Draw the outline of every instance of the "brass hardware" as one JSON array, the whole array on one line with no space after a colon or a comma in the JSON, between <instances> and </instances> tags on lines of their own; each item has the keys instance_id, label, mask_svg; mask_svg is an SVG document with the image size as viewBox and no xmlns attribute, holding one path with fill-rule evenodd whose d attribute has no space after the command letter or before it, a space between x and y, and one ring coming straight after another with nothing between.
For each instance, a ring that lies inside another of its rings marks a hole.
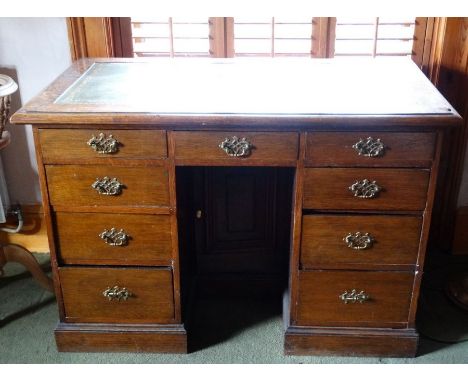
<instances>
[{"instance_id":1,"label":"brass hardware","mask_svg":"<svg viewBox=\"0 0 468 382\"><path fill-rule=\"evenodd\" d=\"M366 179L359 181L355 181L348 189L353 193L355 197L362 198L374 198L378 196L378 193L383 189L374 181L370 181Z\"/></svg>"},{"instance_id":2,"label":"brass hardware","mask_svg":"<svg viewBox=\"0 0 468 382\"><path fill-rule=\"evenodd\" d=\"M197 219L201 219L202 217L202 212L201 210L197 210L196 213L196 217Z\"/></svg>"},{"instance_id":3,"label":"brass hardware","mask_svg":"<svg viewBox=\"0 0 468 382\"><path fill-rule=\"evenodd\" d=\"M103 292L103 296L107 297L109 301L115 300L120 301L124 300L125 301L130 297L134 296L133 295L127 288L121 288L118 286L111 287L109 287Z\"/></svg>"},{"instance_id":4,"label":"brass hardware","mask_svg":"<svg viewBox=\"0 0 468 382\"><path fill-rule=\"evenodd\" d=\"M118 152L118 147L120 143L110 134L107 138L104 133L99 133L98 137L93 136L87 143L90 147L94 149L97 153L106 154L110 154Z\"/></svg>"},{"instance_id":5,"label":"brass hardware","mask_svg":"<svg viewBox=\"0 0 468 382\"><path fill-rule=\"evenodd\" d=\"M94 189L100 194L105 195L119 195L121 192L124 185L122 184L115 178L104 177L103 179L97 178L96 181L90 186Z\"/></svg>"},{"instance_id":6,"label":"brass hardware","mask_svg":"<svg viewBox=\"0 0 468 382\"><path fill-rule=\"evenodd\" d=\"M227 155L237 157L245 157L250 155L253 147L251 143L247 141L245 137L240 139L235 136L231 138L225 138L218 146L225 151Z\"/></svg>"},{"instance_id":7,"label":"brass hardware","mask_svg":"<svg viewBox=\"0 0 468 382\"><path fill-rule=\"evenodd\" d=\"M100 238L107 244L111 246L124 246L128 244L129 235L122 229L121 228L118 232L115 228L111 228L110 230L105 230L101 233L99 235Z\"/></svg>"},{"instance_id":8,"label":"brass hardware","mask_svg":"<svg viewBox=\"0 0 468 382\"><path fill-rule=\"evenodd\" d=\"M340 295L339 296L340 300L344 302L346 304L350 302L353 303L359 302L360 303L370 300L370 296L368 295L363 291L361 290L358 294L355 289L351 289L353 290L350 292L346 291Z\"/></svg>"},{"instance_id":9,"label":"brass hardware","mask_svg":"<svg viewBox=\"0 0 468 382\"><path fill-rule=\"evenodd\" d=\"M372 247L374 241L375 241L373 237L367 233L355 232L354 234L350 233L343 238L343 239L349 248L356 250L361 250L368 249Z\"/></svg>"},{"instance_id":10,"label":"brass hardware","mask_svg":"<svg viewBox=\"0 0 468 382\"><path fill-rule=\"evenodd\" d=\"M356 143L352 146L358 153L358 155L361 155L369 157L376 157L383 156L385 152L385 146L381 140L372 138L373 137L369 137L364 140L362 138Z\"/></svg>"}]
</instances>

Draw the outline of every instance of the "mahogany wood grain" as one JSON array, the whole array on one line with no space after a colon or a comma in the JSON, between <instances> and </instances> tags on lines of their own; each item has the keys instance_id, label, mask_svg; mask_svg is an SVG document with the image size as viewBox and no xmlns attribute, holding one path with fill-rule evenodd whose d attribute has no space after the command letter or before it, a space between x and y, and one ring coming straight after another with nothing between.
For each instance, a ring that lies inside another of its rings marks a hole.
<instances>
[{"instance_id":1,"label":"mahogany wood grain","mask_svg":"<svg viewBox=\"0 0 468 382\"><path fill-rule=\"evenodd\" d=\"M175 160L175 166L185 166L210 167L214 166L223 167L233 166L240 167L295 167L297 164L297 160L283 160L279 157L275 160L267 160L269 159L262 160L243 158L237 158L237 161L230 157L230 159L215 159L201 158L196 160L182 159Z\"/></svg>"},{"instance_id":2,"label":"mahogany wood grain","mask_svg":"<svg viewBox=\"0 0 468 382\"><path fill-rule=\"evenodd\" d=\"M297 318L297 306L299 279L300 255L302 224L304 180L304 161L306 145L306 133L300 133L299 159L295 174L293 189L292 211L291 222L290 256L289 269L289 277L287 299L286 312L284 313L287 319L285 322L289 325Z\"/></svg>"},{"instance_id":3,"label":"mahogany wood grain","mask_svg":"<svg viewBox=\"0 0 468 382\"><path fill-rule=\"evenodd\" d=\"M134 214L157 215L156 214L168 215L174 213L174 209L168 206L100 206L79 206L59 205L57 206L53 206L52 210L55 212L75 212L92 213L96 212L103 213Z\"/></svg>"},{"instance_id":4,"label":"mahogany wood grain","mask_svg":"<svg viewBox=\"0 0 468 382\"><path fill-rule=\"evenodd\" d=\"M181 271L179 253L179 239L177 210L176 175L176 169L174 161L174 140L171 131L168 137L168 154L169 156L167 166L168 172L169 202L171 209L176 212L171 215L170 223L171 227L172 251L171 255L172 259L173 282L174 296L174 310L175 322L182 323L181 288Z\"/></svg>"},{"instance_id":5,"label":"mahogany wood grain","mask_svg":"<svg viewBox=\"0 0 468 382\"><path fill-rule=\"evenodd\" d=\"M284 275L287 269L290 238L291 188L293 173L289 168L239 167L226 167L196 168L193 172L193 183L188 191L193 197L193 210L198 210L202 213L198 219L194 219L195 243L193 254L196 258L198 276L210 274L209 280L218 276L223 279L229 274L239 274L240 284L244 283L244 274L271 275Z\"/></svg>"},{"instance_id":6,"label":"mahogany wood grain","mask_svg":"<svg viewBox=\"0 0 468 382\"><path fill-rule=\"evenodd\" d=\"M150 125L159 128L167 128L199 131L204 130L218 130L221 125L225 128L244 128L248 126L249 130L264 131L283 131L287 125L288 129L297 129L303 131L313 130L353 128L361 130L368 129L375 132L376 126L382 129L402 130L413 129L425 129L429 127L446 131L450 128L456 128L460 127L462 120L458 114L448 115L395 115L389 116L375 115L371 116L353 115L289 115L281 116L240 114L227 117L223 115L211 114L205 114L181 117L177 115L165 114L156 116L150 113L139 114L135 113L130 114L122 113L91 113L87 114L77 113L50 113L36 114L19 111L9 119L13 124L24 124L29 123L39 126L43 124L47 125L64 123L77 126L103 124L115 124L131 126Z\"/></svg>"},{"instance_id":7,"label":"mahogany wood grain","mask_svg":"<svg viewBox=\"0 0 468 382\"><path fill-rule=\"evenodd\" d=\"M339 268L348 267L352 264L363 269L371 265L405 265L414 268L418 253L421 231L422 217L410 216L355 215L345 215L341 216L329 215L304 215L301 246L301 264L303 268ZM359 250L349 248L343 238L350 233L354 234L355 232L367 233L374 239L372 247Z\"/></svg>"},{"instance_id":8,"label":"mahogany wood grain","mask_svg":"<svg viewBox=\"0 0 468 382\"><path fill-rule=\"evenodd\" d=\"M233 130L232 131L200 132L193 132L177 131L173 133L175 144L175 148L174 155L176 160L189 160L196 161L201 159L214 161L219 160L225 161L229 160L232 166L248 161L253 160L294 161L297 159L298 141L298 134L294 133L262 132L237 131ZM253 145L250 155L245 157L231 157L218 146L222 143L226 138L238 137L239 139L244 138Z\"/></svg>"},{"instance_id":9,"label":"mahogany wood grain","mask_svg":"<svg viewBox=\"0 0 468 382\"><path fill-rule=\"evenodd\" d=\"M304 326L322 325L327 326L347 326L401 328L407 327L414 273L410 272L343 271L301 271L299 275L299 284L297 318L295 325ZM354 288L358 294L362 290L371 297L362 303L344 303L339 296L346 291L351 292Z\"/></svg>"},{"instance_id":10,"label":"mahogany wood grain","mask_svg":"<svg viewBox=\"0 0 468 382\"><path fill-rule=\"evenodd\" d=\"M143 159L147 160L164 158L167 157L167 152L166 133L162 130L118 130L118 125L111 130L67 129L40 129L39 134L42 150L43 159L44 163L49 164L77 163L77 161L87 160L92 163L118 159ZM106 154L98 153L90 147L87 143L93 136L98 137L100 133L105 133L106 137L110 135L119 142L117 153Z\"/></svg>"},{"instance_id":11,"label":"mahogany wood grain","mask_svg":"<svg viewBox=\"0 0 468 382\"><path fill-rule=\"evenodd\" d=\"M56 237L60 255L60 259L63 264L112 265L137 265L170 266L172 255L170 216L165 215L110 214L106 213L55 213ZM111 246L98 236L104 231L112 228L123 229L130 237L127 245L119 246Z\"/></svg>"},{"instance_id":12,"label":"mahogany wood grain","mask_svg":"<svg viewBox=\"0 0 468 382\"><path fill-rule=\"evenodd\" d=\"M432 219L432 212L436 195L436 189L437 185L443 145L444 141L444 137L441 132L437 132L437 142L436 146L435 159L431 168L431 174L429 183L426 210L423 217L421 240L416 264L418 268L413 286L409 318L409 327L415 328L416 316L423 272L428 245L430 228Z\"/></svg>"},{"instance_id":13,"label":"mahogany wood grain","mask_svg":"<svg viewBox=\"0 0 468 382\"><path fill-rule=\"evenodd\" d=\"M306 168L304 186L304 209L327 209L362 210L377 210L416 211L425 209L429 178L429 171L413 169L372 169L364 168L358 169L344 168ZM353 182L364 180L375 181L382 189L375 198L357 198L349 189Z\"/></svg>"},{"instance_id":14,"label":"mahogany wood grain","mask_svg":"<svg viewBox=\"0 0 468 382\"><path fill-rule=\"evenodd\" d=\"M325 328L313 327L309 328L301 327L289 327L285 334L285 355L319 355L350 356L354 357L359 356L402 357L415 357L418 343L418 335L414 329L374 329L368 328L364 329L354 328Z\"/></svg>"},{"instance_id":15,"label":"mahogany wood grain","mask_svg":"<svg viewBox=\"0 0 468 382\"><path fill-rule=\"evenodd\" d=\"M152 323L162 324L174 322L174 307L172 279L172 273L170 269L138 268L105 268L83 267L61 267L59 270L66 314L66 322L103 323L122 323L147 324ZM127 288L133 295L126 300L110 300L102 294L109 287Z\"/></svg>"},{"instance_id":16,"label":"mahogany wood grain","mask_svg":"<svg viewBox=\"0 0 468 382\"><path fill-rule=\"evenodd\" d=\"M169 204L168 178L167 170L162 167L134 167L112 166L86 166L64 165L45 165L51 205L102 206L161 206ZM97 178L101 179L105 176L116 179L125 186L119 195L102 195L91 187Z\"/></svg>"},{"instance_id":17,"label":"mahogany wood grain","mask_svg":"<svg viewBox=\"0 0 468 382\"><path fill-rule=\"evenodd\" d=\"M187 334L183 325L121 325L91 324L75 324L59 323L55 331L55 337L58 350L62 352L130 352L134 353L145 352L172 353L187 353Z\"/></svg>"},{"instance_id":18,"label":"mahogany wood grain","mask_svg":"<svg viewBox=\"0 0 468 382\"><path fill-rule=\"evenodd\" d=\"M62 290L60 277L58 269L59 266L57 256L57 250L55 244L53 223L52 220L52 214L49 196L44 165L42 161L42 152L40 143L38 130L37 127L33 126L33 134L36 151L36 157L38 168L39 181L41 190L41 196L42 206L44 213L44 219L46 226L48 242L50 254L52 272L52 276L59 314L60 321L65 320L65 315Z\"/></svg>"},{"instance_id":19,"label":"mahogany wood grain","mask_svg":"<svg viewBox=\"0 0 468 382\"><path fill-rule=\"evenodd\" d=\"M306 165L318 167L430 167L434 155L435 137L435 133L394 133L373 131L357 132L342 132L307 132ZM369 137L381 140L385 147L383 155L375 157L367 157L359 154L352 146L361 139L364 140Z\"/></svg>"}]
</instances>

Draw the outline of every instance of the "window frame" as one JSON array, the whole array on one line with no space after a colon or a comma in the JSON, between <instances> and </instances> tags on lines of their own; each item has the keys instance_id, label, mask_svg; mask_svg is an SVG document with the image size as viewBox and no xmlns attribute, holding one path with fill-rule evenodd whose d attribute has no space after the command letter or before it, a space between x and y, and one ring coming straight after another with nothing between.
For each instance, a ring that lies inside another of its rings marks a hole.
<instances>
[{"instance_id":1,"label":"window frame","mask_svg":"<svg viewBox=\"0 0 468 382\"><path fill-rule=\"evenodd\" d=\"M103 53L111 57L133 57L132 48L132 39L130 17L124 18L69 18L69 34L75 32L81 51L74 49L73 59L81 57L97 57ZM209 17L209 55L214 58L230 58L235 57L234 44L234 17ZM311 58L333 58L334 52L336 21L336 17L312 17L311 40ZM415 24L412 58L415 63L427 73L431 52L432 39L435 17L416 17ZM100 40L95 38L87 39L86 35L91 33L101 35ZM70 28L70 25L75 25L75 28ZM83 49L83 40L86 44Z\"/></svg>"}]
</instances>

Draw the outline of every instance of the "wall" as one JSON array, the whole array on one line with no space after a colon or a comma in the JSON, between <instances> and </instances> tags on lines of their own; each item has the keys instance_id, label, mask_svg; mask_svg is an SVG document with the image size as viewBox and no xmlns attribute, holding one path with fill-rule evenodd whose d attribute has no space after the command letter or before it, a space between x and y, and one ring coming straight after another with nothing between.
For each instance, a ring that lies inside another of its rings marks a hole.
<instances>
[{"instance_id":1,"label":"wall","mask_svg":"<svg viewBox=\"0 0 468 382\"><path fill-rule=\"evenodd\" d=\"M42 90L71 64L71 59L66 22L65 18L0 18L0 72L15 77L19 85L19 90L12 99L12 114L22 103L23 105ZM12 138L11 144L1 152L11 203L18 202L22 204L40 204L40 194L33 138L30 126L15 126L7 125L7 129L11 132Z\"/></svg>"}]
</instances>

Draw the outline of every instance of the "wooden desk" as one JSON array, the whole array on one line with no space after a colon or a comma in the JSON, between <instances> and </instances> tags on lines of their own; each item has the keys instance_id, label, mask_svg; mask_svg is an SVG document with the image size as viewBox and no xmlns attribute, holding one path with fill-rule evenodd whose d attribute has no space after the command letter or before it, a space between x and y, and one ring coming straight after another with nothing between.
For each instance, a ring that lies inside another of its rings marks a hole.
<instances>
[{"instance_id":1,"label":"wooden desk","mask_svg":"<svg viewBox=\"0 0 468 382\"><path fill-rule=\"evenodd\" d=\"M286 354L326 354L415 356L418 338L415 319L444 131L461 124L458 115L410 60L339 61L263 60L253 61L96 59L78 61L53 84L12 117L13 123L33 125L44 207L46 214L60 319L55 335L59 351L134 351L187 352L184 297L192 286L187 280L197 266L211 272L273 269L288 275L284 304ZM201 246L186 237L198 219L206 222L212 252L193 261ZM205 179L211 179L218 188L206 195ZM239 203L228 213L216 206ZM204 209L197 210L195 198L205 201ZM197 172L205 174L202 182L193 181Z\"/></svg>"}]
</instances>

